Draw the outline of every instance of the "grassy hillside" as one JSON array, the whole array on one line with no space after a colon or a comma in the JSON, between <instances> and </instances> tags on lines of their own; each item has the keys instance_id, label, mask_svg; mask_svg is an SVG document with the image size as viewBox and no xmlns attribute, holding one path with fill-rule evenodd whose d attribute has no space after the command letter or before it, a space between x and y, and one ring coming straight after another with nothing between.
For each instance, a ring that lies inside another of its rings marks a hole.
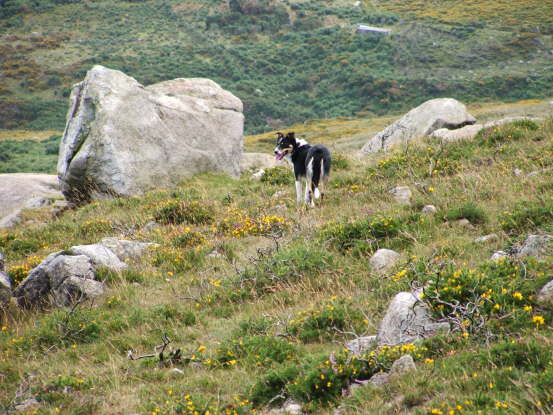
<instances>
[{"instance_id":1,"label":"grassy hillside","mask_svg":"<svg viewBox=\"0 0 553 415\"><path fill-rule=\"evenodd\" d=\"M431 98L449 95L465 101L506 100L551 97L553 81L551 17L553 13L551 2L490 0L485 2L449 1L437 4L419 1L366 2L360 7L354 7L350 1L290 0L238 0L232 9L227 1L167 0L118 1L114 0L2 0L0 25L0 52L2 56L0 79L0 128L63 129L70 85L81 80L93 64L100 64L121 70L146 84L179 77L210 77L244 100L247 132L258 133L314 118L364 116L404 110ZM355 24L359 22L392 28L392 36L363 36L355 33Z\"/></svg>"},{"instance_id":2,"label":"grassy hillside","mask_svg":"<svg viewBox=\"0 0 553 415\"><path fill-rule=\"evenodd\" d=\"M535 303L536 291L553 277L552 252L539 259L508 259L495 263L488 260L493 251L518 245L528 234L553 231L552 176L553 118L539 122L519 122L483 132L476 140L443 147L429 140L374 158L357 159L344 150L335 152L337 163L323 206L306 211L296 208L290 174L286 169L271 170L263 182L255 182L246 175L238 181L216 175L201 175L172 190L90 204L50 221L45 212L27 213L27 218L46 225L25 225L0 235L0 249L6 253L9 273L18 281L45 255L78 244L93 243L108 235L156 242L161 245L122 273L100 271L110 290L103 298L68 309L25 312L11 308L1 315L0 346L0 403L7 410L30 396L40 401L34 413L49 414L231 414L264 413L290 396L303 403L306 412L331 415L338 404L345 414L547 414L553 412L552 312ZM435 316L451 322L453 332L415 345L379 349L356 360L342 346L357 335L374 334L392 296L415 286L426 286L426 300ZM342 391L352 379L365 379L407 352L415 358L418 370L396 378L382 388L365 386L346 393ZM149 354L165 335L183 352L181 360L160 362L155 359L127 360L129 349L137 355ZM369 269L368 258L378 247L401 251L402 261L382 276ZM387 191L399 185L410 186L414 193L412 205L398 205ZM494 232L498 238L484 244L474 243L476 237ZM421 215L421 207L433 203L439 212L434 216ZM143 230L151 219L161 224L157 229ZM470 306L456 314L450 304ZM469 227L457 224L460 218L470 219ZM250 145L270 145L255 138ZM524 174L512 174L516 167Z\"/></svg>"}]
</instances>

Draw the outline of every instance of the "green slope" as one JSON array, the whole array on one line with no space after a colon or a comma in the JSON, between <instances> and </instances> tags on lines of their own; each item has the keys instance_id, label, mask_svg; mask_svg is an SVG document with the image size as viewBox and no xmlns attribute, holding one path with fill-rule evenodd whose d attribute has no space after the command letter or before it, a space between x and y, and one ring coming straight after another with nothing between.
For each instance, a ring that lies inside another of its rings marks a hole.
<instances>
[{"instance_id":1,"label":"green slope","mask_svg":"<svg viewBox=\"0 0 553 415\"><path fill-rule=\"evenodd\" d=\"M416 2L369 2L357 8L348 1L300 1L242 0L241 12L229 8L226 1L162 0L122 1L2 0L0 51L2 56L0 86L0 128L62 129L70 85L81 80L92 64L100 64L123 71L145 84L178 77L210 77L244 100L247 133L260 132L312 118L380 114L393 110L402 110L434 97L451 96L465 101L512 100L552 96L552 34L543 28L550 27L550 2L544 2L539 7L532 1L527 2L534 12L530 20L528 9L502 3L492 14L489 1L480 6L473 4L474 19L468 18L466 7L452 7L457 13L439 13ZM392 28L392 36L357 35L354 25L359 22Z\"/></svg>"}]
</instances>

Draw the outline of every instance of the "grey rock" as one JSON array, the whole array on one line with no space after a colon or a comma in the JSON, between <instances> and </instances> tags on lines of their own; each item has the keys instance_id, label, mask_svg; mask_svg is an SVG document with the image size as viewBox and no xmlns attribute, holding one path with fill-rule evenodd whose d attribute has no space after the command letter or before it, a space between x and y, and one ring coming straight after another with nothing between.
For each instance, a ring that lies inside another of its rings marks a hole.
<instances>
[{"instance_id":1,"label":"grey rock","mask_svg":"<svg viewBox=\"0 0 553 415\"><path fill-rule=\"evenodd\" d=\"M396 202L404 204L409 204L412 196L412 192L409 187L403 186L392 188L389 192L394 198Z\"/></svg>"},{"instance_id":2,"label":"grey rock","mask_svg":"<svg viewBox=\"0 0 553 415\"><path fill-rule=\"evenodd\" d=\"M393 146L401 143L405 143L428 135L440 128L455 128L475 123L476 119L468 113L465 105L451 98L438 98L426 102L410 111L399 120L395 122L369 140L363 147L361 151L364 153L371 153L388 150Z\"/></svg>"},{"instance_id":3,"label":"grey rock","mask_svg":"<svg viewBox=\"0 0 553 415\"><path fill-rule=\"evenodd\" d=\"M263 169L276 167L279 163L275 158L268 154L262 153L244 153L241 160L240 164L240 168L241 172L244 172L257 169Z\"/></svg>"},{"instance_id":4,"label":"grey rock","mask_svg":"<svg viewBox=\"0 0 553 415\"><path fill-rule=\"evenodd\" d=\"M430 215L435 215L437 212L437 210L435 206L433 205L426 205L422 208L421 212Z\"/></svg>"},{"instance_id":5,"label":"grey rock","mask_svg":"<svg viewBox=\"0 0 553 415\"><path fill-rule=\"evenodd\" d=\"M392 365L390 372L390 376L399 376L404 374L410 371L416 370L416 366L414 361L411 355L404 355L396 360Z\"/></svg>"},{"instance_id":6,"label":"grey rock","mask_svg":"<svg viewBox=\"0 0 553 415\"><path fill-rule=\"evenodd\" d=\"M39 406L40 404L37 400L33 398L29 398L20 403L16 405L15 406L14 408L16 412L27 412Z\"/></svg>"},{"instance_id":7,"label":"grey rock","mask_svg":"<svg viewBox=\"0 0 553 415\"><path fill-rule=\"evenodd\" d=\"M371 336L365 336L357 338L348 342L345 347L349 350L356 355L359 356L370 350L374 349L377 345L377 338L376 334Z\"/></svg>"},{"instance_id":8,"label":"grey rock","mask_svg":"<svg viewBox=\"0 0 553 415\"><path fill-rule=\"evenodd\" d=\"M303 410L302 406L298 403L295 401L289 399L283 404L282 409L283 414L298 415L302 414Z\"/></svg>"},{"instance_id":9,"label":"grey rock","mask_svg":"<svg viewBox=\"0 0 553 415\"><path fill-rule=\"evenodd\" d=\"M440 139L445 143L476 138L475 137L482 129L500 126L507 123L520 120L528 120L539 121L539 118L532 118L521 116L519 117L509 117L488 122L484 124L480 124L468 125L461 128L455 129L442 128L435 131L429 136Z\"/></svg>"},{"instance_id":10,"label":"grey rock","mask_svg":"<svg viewBox=\"0 0 553 415\"><path fill-rule=\"evenodd\" d=\"M287 192L282 190L274 193L271 197L275 199L280 199L284 197L289 193Z\"/></svg>"},{"instance_id":11,"label":"grey rock","mask_svg":"<svg viewBox=\"0 0 553 415\"><path fill-rule=\"evenodd\" d=\"M71 94L67 122L60 146L58 173L62 190L67 199L77 203L114 197L140 195L149 190L172 187L195 174L209 171L229 174L234 177L239 177L243 142L243 127L244 119L242 101L209 79L176 79L145 87L122 72L95 65L87 74L84 80L74 86Z\"/></svg>"},{"instance_id":12,"label":"grey rock","mask_svg":"<svg viewBox=\"0 0 553 415\"><path fill-rule=\"evenodd\" d=\"M48 269L50 284L54 291L60 287L64 280L72 276L87 279L94 279L94 270L93 265L89 257L84 255L59 255L49 264Z\"/></svg>"},{"instance_id":13,"label":"grey rock","mask_svg":"<svg viewBox=\"0 0 553 415\"><path fill-rule=\"evenodd\" d=\"M107 248L103 243L97 243L99 244L74 246L69 249L76 254L87 256L92 262L94 266L103 266L113 270L118 271L128 268L128 265L120 260L111 249Z\"/></svg>"},{"instance_id":14,"label":"grey rock","mask_svg":"<svg viewBox=\"0 0 553 415\"><path fill-rule=\"evenodd\" d=\"M369 379L369 383L375 386L381 386L389 382L389 378L390 378L389 374L384 372L379 372L375 374Z\"/></svg>"},{"instance_id":15,"label":"grey rock","mask_svg":"<svg viewBox=\"0 0 553 415\"><path fill-rule=\"evenodd\" d=\"M89 257L84 255L66 255L61 251L49 255L43 262L33 269L30 273L19 285L15 290L13 294L20 306L26 307L45 304L53 299L56 304L67 305L72 301L83 296L93 296L100 295L103 291L102 284L94 280L93 266Z\"/></svg>"},{"instance_id":16,"label":"grey rock","mask_svg":"<svg viewBox=\"0 0 553 415\"><path fill-rule=\"evenodd\" d=\"M92 279L76 277L77 276L69 276L62 281L62 283L53 290L54 304L67 306L83 298L94 298L103 295L105 290L105 287L103 283Z\"/></svg>"},{"instance_id":17,"label":"grey rock","mask_svg":"<svg viewBox=\"0 0 553 415\"><path fill-rule=\"evenodd\" d=\"M497 261L501 259L501 258L505 258L509 256L506 252L499 250L500 251L495 251L490 258L490 261Z\"/></svg>"},{"instance_id":18,"label":"grey rock","mask_svg":"<svg viewBox=\"0 0 553 415\"><path fill-rule=\"evenodd\" d=\"M9 302L12 296L12 282L9 276L4 272L5 266L5 258L4 254L0 252L0 309Z\"/></svg>"},{"instance_id":19,"label":"grey rock","mask_svg":"<svg viewBox=\"0 0 553 415\"><path fill-rule=\"evenodd\" d=\"M498 235L494 233L486 235L474 239L474 242L482 244L495 241L498 239Z\"/></svg>"},{"instance_id":20,"label":"grey rock","mask_svg":"<svg viewBox=\"0 0 553 415\"><path fill-rule=\"evenodd\" d=\"M549 235L529 235L521 247L516 251L516 256L521 257L526 257L530 256L539 257L545 254L551 247L551 243L553 239L553 236Z\"/></svg>"},{"instance_id":21,"label":"grey rock","mask_svg":"<svg viewBox=\"0 0 553 415\"><path fill-rule=\"evenodd\" d=\"M134 241L130 240L124 240L110 237L108 238L103 238L100 243L100 244L109 249L122 261L137 259L143 256L148 249L155 247L160 245L154 243Z\"/></svg>"},{"instance_id":22,"label":"grey rock","mask_svg":"<svg viewBox=\"0 0 553 415\"><path fill-rule=\"evenodd\" d=\"M542 288L539 292L537 296L537 300L540 305L549 307L553 306L553 280L552 280L543 287Z\"/></svg>"},{"instance_id":23,"label":"grey rock","mask_svg":"<svg viewBox=\"0 0 553 415\"><path fill-rule=\"evenodd\" d=\"M27 277L15 288L13 295L16 299L19 305L25 307L46 303L51 290L50 277L49 273L51 264L57 257L61 255L61 251L50 254L42 263L41 263L31 271Z\"/></svg>"},{"instance_id":24,"label":"grey rock","mask_svg":"<svg viewBox=\"0 0 553 415\"><path fill-rule=\"evenodd\" d=\"M29 202L32 205L41 198L59 198L63 197L59 189L58 179L55 175L22 173L16 173L14 174L0 174L0 187L1 191L0 204L0 228L7 228L12 227L20 222L19 215Z\"/></svg>"},{"instance_id":25,"label":"grey rock","mask_svg":"<svg viewBox=\"0 0 553 415\"><path fill-rule=\"evenodd\" d=\"M522 175L523 173L524 172L520 169L517 168L513 170L513 175L518 176Z\"/></svg>"},{"instance_id":26,"label":"grey rock","mask_svg":"<svg viewBox=\"0 0 553 415\"><path fill-rule=\"evenodd\" d=\"M373 255L370 259L369 262L371 266L375 271L380 272L385 271L396 264L399 260L402 255L392 250L386 249L378 249Z\"/></svg>"},{"instance_id":27,"label":"grey rock","mask_svg":"<svg viewBox=\"0 0 553 415\"><path fill-rule=\"evenodd\" d=\"M468 219L464 218L462 219L456 220L452 222L455 226L464 227L470 227L471 225L470 221Z\"/></svg>"},{"instance_id":28,"label":"grey rock","mask_svg":"<svg viewBox=\"0 0 553 415\"><path fill-rule=\"evenodd\" d=\"M450 328L448 323L437 323L432 320L430 313L426 304L421 301L422 292L419 291L415 292L401 292L396 295L390 303L386 313L381 322L379 327L377 336L379 345L395 345L415 342L435 335L443 331L449 331Z\"/></svg>"}]
</instances>

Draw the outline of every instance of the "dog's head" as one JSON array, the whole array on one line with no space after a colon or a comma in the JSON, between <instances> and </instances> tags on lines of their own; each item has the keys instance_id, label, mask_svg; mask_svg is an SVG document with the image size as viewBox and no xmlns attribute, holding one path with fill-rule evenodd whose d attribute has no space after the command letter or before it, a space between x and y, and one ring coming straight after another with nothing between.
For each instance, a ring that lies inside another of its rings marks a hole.
<instances>
[{"instance_id":1,"label":"dog's head","mask_svg":"<svg viewBox=\"0 0 553 415\"><path fill-rule=\"evenodd\" d=\"M295 132L290 132L285 135L281 132L277 132L277 144L274 151L275 157L278 160L282 160L285 156L294 152L299 145L295 137Z\"/></svg>"}]
</instances>

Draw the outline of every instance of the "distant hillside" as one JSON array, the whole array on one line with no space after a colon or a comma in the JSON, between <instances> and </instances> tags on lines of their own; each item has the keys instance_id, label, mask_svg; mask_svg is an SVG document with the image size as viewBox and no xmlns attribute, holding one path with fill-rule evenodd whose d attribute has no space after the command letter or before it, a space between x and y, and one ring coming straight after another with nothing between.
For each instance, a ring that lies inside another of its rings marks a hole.
<instances>
[{"instance_id":1,"label":"distant hillside","mask_svg":"<svg viewBox=\"0 0 553 415\"><path fill-rule=\"evenodd\" d=\"M355 8L353 1L277 0L141 0L127 1L105 0L0 0L0 53L2 57L0 77L0 128L62 129L71 85L81 80L93 64L100 64L124 71L145 85L178 77L209 77L244 100L247 132L257 133L314 118L379 114L411 107L429 98L451 96L465 101L512 100L553 96L553 3L534 0L521 2L493 1L444 1L437 5L419 0L404 1L366 2ZM356 34L357 22L393 29L391 36Z\"/></svg>"}]
</instances>

